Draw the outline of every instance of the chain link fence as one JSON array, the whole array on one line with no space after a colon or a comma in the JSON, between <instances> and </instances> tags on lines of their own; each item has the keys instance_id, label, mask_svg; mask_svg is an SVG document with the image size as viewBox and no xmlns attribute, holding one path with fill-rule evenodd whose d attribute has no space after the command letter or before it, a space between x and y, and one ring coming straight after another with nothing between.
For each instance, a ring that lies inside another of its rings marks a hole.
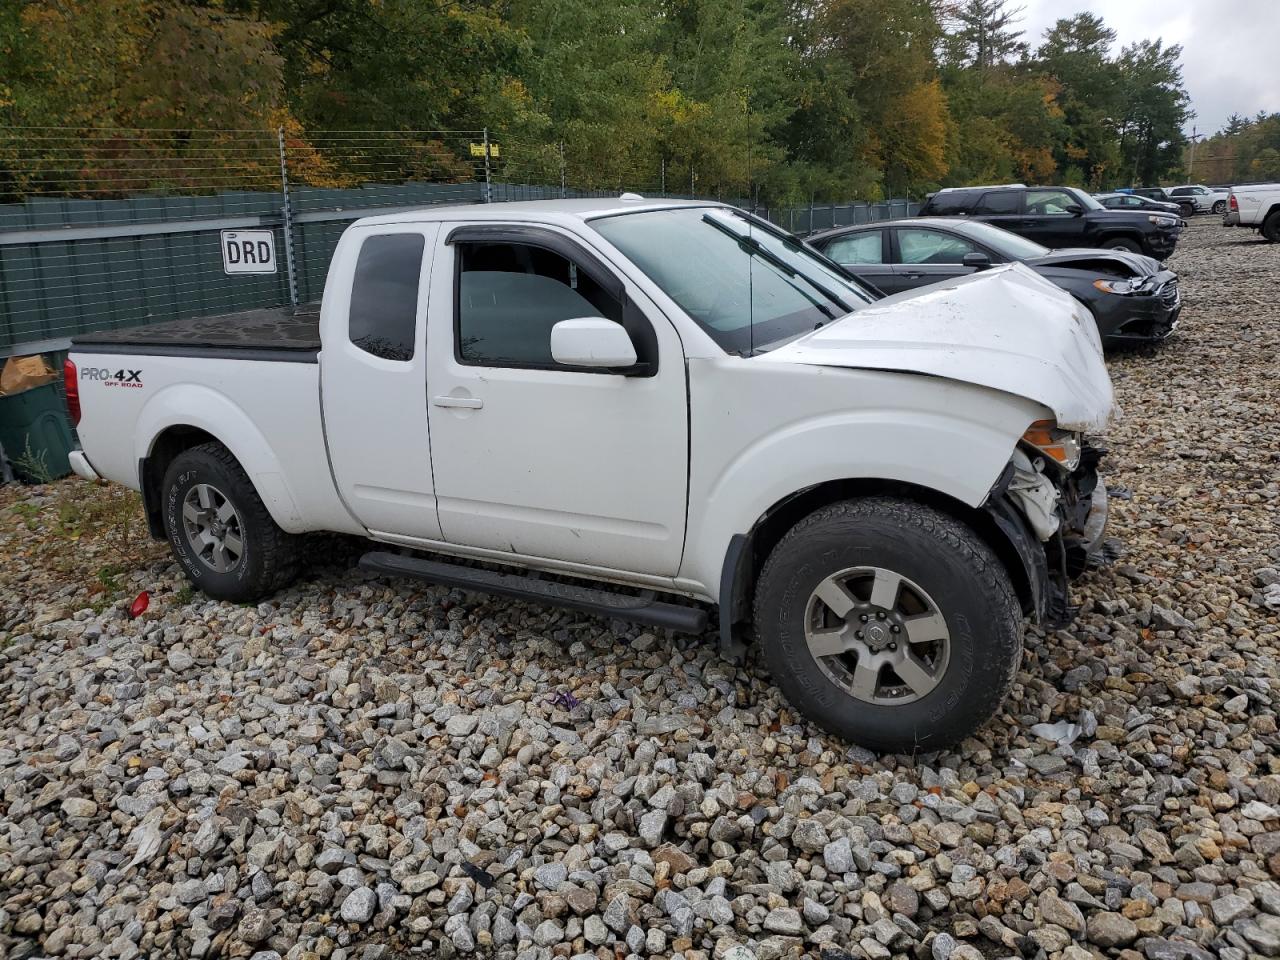
<instances>
[{"instance_id":1,"label":"chain link fence","mask_svg":"<svg viewBox=\"0 0 1280 960\"><path fill-rule=\"evenodd\" d=\"M123 130L10 127L0 131L0 356L63 352L74 334L250 308L314 302L322 296L330 256L342 232L356 218L432 205L611 195L630 190L653 196L716 199L749 208L796 233L911 214L916 207L906 201L815 205L772 211L700 181L695 166L597 170L577 162L566 145L494 140L486 130L324 131L296 135L287 130ZM271 272L228 272L227 243L247 231L270 234Z\"/></svg>"}]
</instances>

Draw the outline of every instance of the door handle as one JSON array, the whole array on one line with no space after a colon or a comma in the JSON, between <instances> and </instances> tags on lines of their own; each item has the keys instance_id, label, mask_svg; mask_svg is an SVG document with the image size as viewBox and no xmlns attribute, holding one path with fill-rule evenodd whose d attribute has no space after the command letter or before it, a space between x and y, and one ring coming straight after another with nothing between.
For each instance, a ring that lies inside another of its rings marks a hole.
<instances>
[{"instance_id":1,"label":"door handle","mask_svg":"<svg viewBox=\"0 0 1280 960\"><path fill-rule=\"evenodd\" d=\"M433 397L433 404L438 407L449 408L479 409L483 407L483 399L474 397L464 397L444 395Z\"/></svg>"}]
</instances>

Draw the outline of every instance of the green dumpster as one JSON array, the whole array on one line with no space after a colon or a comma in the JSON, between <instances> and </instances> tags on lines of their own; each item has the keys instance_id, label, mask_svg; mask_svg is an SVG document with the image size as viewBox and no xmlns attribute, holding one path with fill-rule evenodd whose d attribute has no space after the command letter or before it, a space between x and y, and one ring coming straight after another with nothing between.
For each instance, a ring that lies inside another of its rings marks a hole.
<instances>
[{"instance_id":1,"label":"green dumpster","mask_svg":"<svg viewBox=\"0 0 1280 960\"><path fill-rule=\"evenodd\" d=\"M0 445L18 477L29 482L38 482L67 475L70 471L68 456L75 444L67 418L65 405L55 381L9 395L0 395Z\"/></svg>"}]
</instances>

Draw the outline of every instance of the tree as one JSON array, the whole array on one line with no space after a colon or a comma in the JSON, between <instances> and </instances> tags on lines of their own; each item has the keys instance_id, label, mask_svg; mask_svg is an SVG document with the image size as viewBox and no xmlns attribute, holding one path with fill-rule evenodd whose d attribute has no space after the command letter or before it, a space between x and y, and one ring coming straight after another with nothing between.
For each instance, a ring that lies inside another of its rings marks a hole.
<instances>
[{"instance_id":1,"label":"tree","mask_svg":"<svg viewBox=\"0 0 1280 960\"><path fill-rule=\"evenodd\" d=\"M1124 47L1118 62L1120 90L1125 109L1121 121L1120 148L1124 170L1133 184L1154 184L1179 166L1186 139L1181 129L1190 117L1189 99L1183 86L1179 61L1181 46L1164 47L1161 41L1144 40Z\"/></svg>"},{"instance_id":2,"label":"tree","mask_svg":"<svg viewBox=\"0 0 1280 960\"><path fill-rule=\"evenodd\" d=\"M945 6L943 19L950 27L945 46L948 59L951 63L975 68L981 71L1018 59L1026 54L1027 46L1021 39L1022 31L1013 27L1021 19L1022 7L1007 9L1007 0L962 0Z\"/></svg>"},{"instance_id":3,"label":"tree","mask_svg":"<svg viewBox=\"0 0 1280 960\"><path fill-rule=\"evenodd\" d=\"M1233 112L1228 118L1224 127L1220 134L1230 137L1235 136L1242 132L1250 126L1250 121L1246 118L1242 117L1238 114Z\"/></svg>"},{"instance_id":4,"label":"tree","mask_svg":"<svg viewBox=\"0 0 1280 960\"><path fill-rule=\"evenodd\" d=\"M18 196L31 189L101 198L156 185L218 187L231 183L227 170L235 169L237 182L244 185L279 169L274 147L260 153L233 148L227 136L194 136L204 129L255 128L267 131L286 120L281 69L270 25L229 13L216 2L175 3L170 0L26 0L6 7L0 32L8 54L0 64L0 126L42 128L22 135L28 150L12 165L23 169L8 190ZM121 128L141 129L123 136Z\"/></svg>"},{"instance_id":5,"label":"tree","mask_svg":"<svg viewBox=\"0 0 1280 960\"><path fill-rule=\"evenodd\" d=\"M1112 56L1115 35L1097 15L1084 13L1059 20L1031 51L1018 25L1022 9L1000 0L593 0L10 0L0 3L0 122L15 131L26 125L134 127L151 133L84 138L62 133L56 164L38 170L24 159L22 189L69 189L76 178L118 179L120 193L139 186L189 186L191 143L198 138L210 186L223 168L238 171L238 186L279 176L270 160L277 126L285 129L297 179L316 185L346 185L375 170L378 178L463 179L476 175L468 144L483 126L503 147L500 175L515 180L587 188L685 192L772 204L920 193L944 184L1022 179L1098 185L1164 176L1178 165L1187 108L1176 48L1143 41ZM1262 115L1251 123L1233 115L1222 139L1240 177L1271 169L1280 144L1280 121ZM255 131L264 155L246 163L224 130ZM146 178L130 174L129 147L145 143L155 163ZM402 131L401 137L330 137L334 130Z\"/></svg>"},{"instance_id":6,"label":"tree","mask_svg":"<svg viewBox=\"0 0 1280 960\"><path fill-rule=\"evenodd\" d=\"M1051 180L1059 169L1055 151L1065 140L1063 112L1056 100L1061 86L1026 57L1026 46L1012 27L1021 11L1007 9L1005 0L969 0L951 9L946 20L950 29L943 42L944 59L943 80L954 123L951 151L953 160L948 183L995 182L1023 179L1040 182Z\"/></svg>"},{"instance_id":7,"label":"tree","mask_svg":"<svg viewBox=\"0 0 1280 960\"><path fill-rule=\"evenodd\" d=\"M889 192L922 191L947 173L946 145L951 123L946 98L939 81L934 52L941 31L932 6L927 0L827 0L817 6L802 45L806 76L811 78L802 103L788 126L788 141L797 145L800 160L831 172L830 180L814 184L814 193L834 199L851 195L874 197Z\"/></svg>"},{"instance_id":8,"label":"tree","mask_svg":"<svg viewBox=\"0 0 1280 960\"><path fill-rule=\"evenodd\" d=\"M1110 57L1110 49L1116 38L1115 31L1107 27L1101 18L1091 13L1081 13L1069 18L1060 19L1047 32L1043 42L1036 52L1036 65L1059 86L1056 99L1063 112L1065 136L1054 148L1055 161L1067 176L1074 170L1081 182L1098 188L1120 160L1115 136L1117 117L1124 111L1119 100L1120 87L1118 66Z\"/></svg>"}]
</instances>

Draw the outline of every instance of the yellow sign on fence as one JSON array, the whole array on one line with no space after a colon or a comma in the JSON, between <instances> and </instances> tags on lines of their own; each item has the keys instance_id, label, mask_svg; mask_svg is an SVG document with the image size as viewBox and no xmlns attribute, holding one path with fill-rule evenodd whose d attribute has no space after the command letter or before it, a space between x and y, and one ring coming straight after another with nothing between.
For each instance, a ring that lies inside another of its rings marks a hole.
<instances>
[{"instance_id":1,"label":"yellow sign on fence","mask_svg":"<svg viewBox=\"0 0 1280 960\"><path fill-rule=\"evenodd\" d=\"M472 157L483 158L485 154L485 145L482 143L472 142L470 145L470 153ZM495 159L500 157L500 149L499 144L492 142L488 144L490 157Z\"/></svg>"}]
</instances>

